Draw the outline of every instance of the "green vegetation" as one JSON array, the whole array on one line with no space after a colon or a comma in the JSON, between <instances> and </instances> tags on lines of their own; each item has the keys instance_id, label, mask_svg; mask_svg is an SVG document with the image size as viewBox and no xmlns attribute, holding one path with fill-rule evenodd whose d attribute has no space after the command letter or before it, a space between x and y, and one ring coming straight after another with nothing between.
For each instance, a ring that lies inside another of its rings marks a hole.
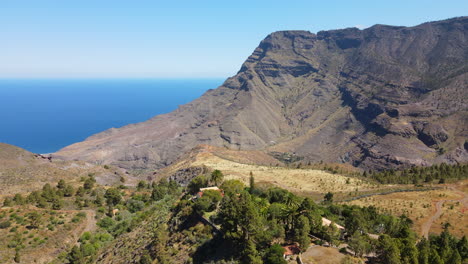
<instances>
[{"instance_id":1,"label":"green vegetation","mask_svg":"<svg viewBox=\"0 0 468 264\"><path fill-rule=\"evenodd\" d=\"M394 183L401 184L412 184L431 183L435 181L438 183L445 183L446 180L459 180L468 178L468 164L462 164L448 165L444 163L439 164L426 167L412 167L414 168L399 171L391 170L387 170L379 172L364 172L363 176L371 178L381 183L386 184Z\"/></svg>"},{"instance_id":2,"label":"green vegetation","mask_svg":"<svg viewBox=\"0 0 468 264\"><path fill-rule=\"evenodd\" d=\"M234 259L242 263L285 263L282 255L284 250L280 245L297 244L302 251L306 251L313 241L317 244L327 243L334 246L348 243L348 250L341 251L359 258L376 252L379 263L431 263L431 259L440 258L441 263L460 263L452 261L467 260L466 237L459 240L450 235L448 229L439 236L431 236L428 241L418 239L417 235L412 230L412 221L404 215L398 218L387 214L379 213L375 207L363 207L333 204L333 193L326 193L324 202L321 206L308 198L301 197L279 187L265 188L254 187L255 191L251 191L255 183L251 181L248 189L238 181L228 180L221 185L224 195L221 200L219 191L204 191L202 196L190 201L188 196L180 201L176 209L176 215L180 228L187 226L198 217L209 215L209 219L219 230L218 235L213 236L202 245L196 245L197 249L193 256L194 263L212 262L209 252L224 250L224 260ZM194 186L200 186L204 176L195 177L191 184L193 193L197 192ZM332 224L322 225L322 217L330 219ZM380 239L371 238L368 234L378 235ZM335 223L345 227L345 231L340 230ZM217 250L222 245L231 245L228 250L224 247ZM430 262L420 262L421 258Z\"/></svg>"},{"instance_id":3,"label":"green vegetation","mask_svg":"<svg viewBox=\"0 0 468 264\"><path fill-rule=\"evenodd\" d=\"M177 263L179 253L194 263L262 263L285 264L283 246L294 244L302 251L307 251L312 244L336 246L347 244L340 252L352 257L344 259L349 263L375 252L378 263L462 263L468 259L468 242L466 238L457 239L450 234L448 224L440 236L431 236L428 240L419 238L412 230L412 221L404 215L398 218L379 212L374 206L364 207L334 204L333 193L327 192L319 205L309 198L301 197L281 188L256 185L254 175L251 173L248 187L238 180L224 180L222 171L214 172L196 177L187 186L187 193L181 196L181 189L176 182L163 180L150 183L141 180L135 188L104 187L97 185L92 175L84 178L76 191L67 192L72 186L60 180L55 187L46 183L42 189L24 196L18 193L12 198L6 198L3 203L15 207L4 209L0 216L0 232L8 233L8 246L11 250L9 261L24 261L26 248L46 246L49 235L69 231L88 222L86 211L60 211L63 209L92 211L95 215L97 229L92 232L83 232L77 244L58 256L57 263L95 263L98 257L124 239L124 247L132 248L136 242L124 235L130 232L138 232L138 237L143 235L145 243L138 246L138 263ZM37 210L23 210L21 205L37 205ZM216 185L220 188L200 192L200 188ZM331 223L324 226L322 218L330 219Z\"/></svg>"}]
</instances>

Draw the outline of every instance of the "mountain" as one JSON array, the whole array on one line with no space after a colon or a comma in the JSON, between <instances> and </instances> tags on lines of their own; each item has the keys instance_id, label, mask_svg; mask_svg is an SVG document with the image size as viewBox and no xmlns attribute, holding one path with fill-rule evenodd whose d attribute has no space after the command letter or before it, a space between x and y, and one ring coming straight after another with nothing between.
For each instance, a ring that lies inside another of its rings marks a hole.
<instances>
[{"instance_id":1,"label":"mountain","mask_svg":"<svg viewBox=\"0 0 468 264\"><path fill-rule=\"evenodd\" d=\"M115 165L128 169L154 169L169 165L184 153L200 144L205 144L236 150L262 150L268 153L291 153L307 161L342 162L366 169L394 168L445 162L451 163L468 161L468 91L468 16L427 23L412 27L378 25L362 30L351 28L319 32L315 34L305 31L283 31L272 33L264 39L242 66L239 72L217 89L208 91L202 96L170 113L157 116L145 122L112 129L92 136L84 141L68 146L51 156L59 158L82 160Z\"/></svg>"}]
</instances>

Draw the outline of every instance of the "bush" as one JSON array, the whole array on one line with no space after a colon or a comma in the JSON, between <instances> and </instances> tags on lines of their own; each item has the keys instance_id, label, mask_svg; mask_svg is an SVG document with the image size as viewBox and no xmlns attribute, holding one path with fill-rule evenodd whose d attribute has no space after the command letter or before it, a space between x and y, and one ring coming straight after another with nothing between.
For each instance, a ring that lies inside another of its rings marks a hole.
<instances>
[{"instance_id":1,"label":"bush","mask_svg":"<svg viewBox=\"0 0 468 264\"><path fill-rule=\"evenodd\" d=\"M96 224L100 227L105 229L109 229L113 226L115 225L115 221L111 218L110 217L106 217L102 219Z\"/></svg>"},{"instance_id":2,"label":"bush","mask_svg":"<svg viewBox=\"0 0 468 264\"><path fill-rule=\"evenodd\" d=\"M3 221L5 222L0 222L0 229L5 229L10 227L11 226L11 222L9 221Z\"/></svg>"},{"instance_id":3,"label":"bush","mask_svg":"<svg viewBox=\"0 0 468 264\"><path fill-rule=\"evenodd\" d=\"M86 213L84 212L79 212L79 214L78 212L76 216L79 217L83 218L86 217Z\"/></svg>"},{"instance_id":4,"label":"bush","mask_svg":"<svg viewBox=\"0 0 468 264\"><path fill-rule=\"evenodd\" d=\"M138 211L141 211L144 207L145 206L144 202L132 199L131 199L127 201L127 207L130 212L134 213Z\"/></svg>"}]
</instances>

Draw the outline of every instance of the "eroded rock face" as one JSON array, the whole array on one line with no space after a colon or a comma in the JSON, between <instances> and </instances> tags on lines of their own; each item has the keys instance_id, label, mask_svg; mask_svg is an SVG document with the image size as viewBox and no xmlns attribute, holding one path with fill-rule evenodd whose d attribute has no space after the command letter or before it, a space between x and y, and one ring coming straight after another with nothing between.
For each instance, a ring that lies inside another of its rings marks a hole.
<instances>
[{"instance_id":1,"label":"eroded rock face","mask_svg":"<svg viewBox=\"0 0 468 264\"><path fill-rule=\"evenodd\" d=\"M54 154L55 157L109 163L130 169L152 169L166 166L185 152L200 144L206 144L234 149L263 149L269 152L288 152L312 161L347 162L359 167L378 169L413 165L427 165L437 162L454 162L467 161L466 143L468 136L467 94L468 80L468 16L428 23L413 27L398 27L379 25L363 30L354 28L320 32L315 34L305 31L283 31L273 33L264 39L242 66L239 72L217 89L208 91L200 98L168 114L157 116L145 122L109 130L67 147Z\"/></svg>"}]
</instances>

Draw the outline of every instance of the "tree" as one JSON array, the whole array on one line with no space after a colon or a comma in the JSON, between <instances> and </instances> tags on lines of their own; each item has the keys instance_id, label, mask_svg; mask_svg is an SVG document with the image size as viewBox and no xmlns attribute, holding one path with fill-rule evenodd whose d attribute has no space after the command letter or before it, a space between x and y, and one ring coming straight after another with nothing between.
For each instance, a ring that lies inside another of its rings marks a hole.
<instances>
[{"instance_id":1,"label":"tree","mask_svg":"<svg viewBox=\"0 0 468 264\"><path fill-rule=\"evenodd\" d=\"M214 170L211 174L211 182L212 182L217 186L222 183L224 177L223 173L219 170Z\"/></svg>"},{"instance_id":2,"label":"tree","mask_svg":"<svg viewBox=\"0 0 468 264\"><path fill-rule=\"evenodd\" d=\"M400 264L400 252L399 248L394 239L393 239L389 236L385 234L379 237L378 244L378 249L377 249L380 260L383 264Z\"/></svg>"},{"instance_id":3,"label":"tree","mask_svg":"<svg viewBox=\"0 0 468 264\"><path fill-rule=\"evenodd\" d=\"M285 216L285 212L287 209L286 205L281 203L277 203L275 202L270 205L268 209L268 215L270 219L280 219L284 217Z\"/></svg>"},{"instance_id":4,"label":"tree","mask_svg":"<svg viewBox=\"0 0 468 264\"><path fill-rule=\"evenodd\" d=\"M459 250L454 250L454 252L447 263L456 264L460 264L462 263L462 259L458 251Z\"/></svg>"},{"instance_id":5,"label":"tree","mask_svg":"<svg viewBox=\"0 0 468 264\"><path fill-rule=\"evenodd\" d=\"M155 187L154 185L151 196L152 200L157 201L163 199L167 192L167 188L165 186L157 185Z\"/></svg>"},{"instance_id":6,"label":"tree","mask_svg":"<svg viewBox=\"0 0 468 264\"><path fill-rule=\"evenodd\" d=\"M7 197L6 197L3 203L3 207L9 207L13 205L13 202L11 198Z\"/></svg>"},{"instance_id":7,"label":"tree","mask_svg":"<svg viewBox=\"0 0 468 264\"><path fill-rule=\"evenodd\" d=\"M413 264L417 264L419 263L418 258L418 251L415 245L415 242L411 239L403 239L403 246L401 250L401 258L403 262L404 263Z\"/></svg>"},{"instance_id":8,"label":"tree","mask_svg":"<svg viewBox=\"0 0 468 264\"><path fill-rule=\"evenodd\" d=\"M30 213L29 212L28 217L29 221L32 228L38 228L40 225L42 216L37 212L35 211Z\"/></svg>"},{"instance_id":9,"label":"tree","mask_svg":"<svg viewBox=\"0 0 468 264\"><path fill-rule=\"evenodd\" d=\"M334 197L333 193L329 192L325 194L324 199L325 202L332 203L333 201L333 195Z\"/></svg>"},{"instance_id":10,"label":"tree","mask_svg":"<svg viewBox=\"0 0 468 264\"><path fill-rule=\"evenodd\" d=\"M255 188L255 180L252 172L250 172L249 185L250 189L249 187L249 192L252 194L254 192Z\"/></svg>"},{"instance_id":11,"label":"tree","mask_svg":"<svg viewBox=\"0 0 468 264\"><path fill-rule=\"evenodd\" d=\"M59 210L63 207L63 203L62 200L57 197L54 197L52 201L52 206L51 206L53 210Z\"/></svg>"},{"instance_id":12,"label":"tree","mask_svg":"<svg viewBox=\"0 0 468 264\"><path fill-rule=\"evenodd\" d=\"M71 264L84 264L85 262L83 254L79 247L75 245L70 252L67 257L67 259L70 263Z\"/></svg>"},{"instance_id":13,"label":"tree","mask_svg":"<svg viewBox=\"0 0 468 264\"><path fill-rule=\"evenodd\" d=\"M65 197L69 197L73 196L74 192L74 190L72 186L70 185L66 185L66 186L63 191L63 193Z\"/></svg>"},{"instance_id":14,"label":"tree","mask_svg":"<svg viewBox=\"0 0 468 264\"><path fill-rule=\"evenodd\" d=\"M287 262L283 257L283 255L285 251L285 249L278 244L275 244L268 248L265 254L265 264L287 264Z\"/></svg>"},{"instance_id":15,"label":"tree","mask_svg":"<svg viewBox=\"0 0 468 264\"><path fill-rule=\"evenodd\" d=\"M302 215L295 219L296 220L294 232L294 240L299 243L300 246L302 251L306 251L308 248L310 244L309 231L310 233L310 226L308 218Z\"/></svg>"},{"instance_id":16,"label":"tree","mask_svg":"<svg viewBox=\"0 0 468 264\"><path fill-rule=\"evenodd\" d=\"M203 212L205 212L212 211L211 206L211 202L209 198L205 197L202 197L197 199L193 207L195 211L199 214L203 214Z\"/></svg>"},{"instance_id":17,"label":"tree","mask_svg":"<svg viewBox=\"0 0 468 264\"><path fill-rule=\"evenodd\" d=\"M263 263L260 257L256 248L255 244L249 239L244 245L244 248L242 254L242 263L247 264L261 264Z\"/></svg>"},{"instance_id":18,"label":"tree","mask_svg":"<svg viewBox=\"0 0 468 264\"><path fill-rule=\"evenodd\" d=\"M138 211L141 211L144 207L145 206L144 202L132 199L129 199L127 202L127 207L130 212L134 213Z\"/></svg>"},{"instance_id":19,"label":"tree","mask_svg":"<svg viewBox=\"0 0 468 264\"><path fill-rule=\"evenodd\" d=\"M436 249L432 248L431 251L430 257L429 259L429 263L434 264L444 264L444 263L440 257Z\"/></svg>"},{"instance_id":20,"label":"tree","mask_svg":"<svg viewBox=\"0 0 468 264\"><path fill-rule=\"evenodd\" d=\"M468 241L465 235L459 241L457 244L457 248L463 260L468 258Z\"/></svg>"},{"instance_id":21,"label":"tree","mask_svg":"<svg viewBox=\"0 0 468 264\"><path fill-rule=\"evenodd\" d=\"M418 251L419 252L418 256L418 260L419 264L429 264L430 249L430 245L428 240L424 237L423 237L417 245Z\"/></svg>"},{"instance_id":22,"label":"tree","mask_svg":"<svg viewBox=\"0 0 468 264\"><path fill-rule=\"evenodd\" d=\"M244 185L241 181L237 180L226 180L228 181L224 181L222 185L220 187L224 192L224 193L228 195L233 194L237 194L241 193L244 189L245 186Z\"/></svg>"},{"instance_id":23,"label":"tree","mask_svg":"<svg viewBox=\"0 0 468 264\"><path fill-rule=\"evenodd\" d=\"M333 245L338 241L340 234L340 230L337 228L335 223L333 222L331 222L329 226L326 228L324 238L326 241L332 245Z\"/></svg>"},{"instance_id":24,"label":"tree","mask_svg":"<svg viewBox=\"0 0 468 264\"><path fill-rule=\"evenodd\" d=\"M83 197L85 193L85 189L81 186L79 187L78 188L75 195L81 197Z\"/></svg>"},{"instance_id":25,"label":"tree","mask_svg":"<svg viewBox=\"0 0 468 264\"><path fill-rule=\"evenodd\" d=\"M54 197L56 196L55 191L48 182L43 186L42 191L42 196L47 202L51 202Z\"/></svg>"},{"instance_id":26,"label":"tree","mask_svg":"<svg viewBox=\"0 0 468 264\"><path fill-rule=\"evenodd\" d=\"M110 188L106 190L104 197L105 198L108 205L113 207L114 206L120 203L122 199L121 194L119 190L115 188Z\"/></svg>"},{"instance_id":27,"label":"tree","mask_svg":"<svg viewBox=\"0 0 468 264\"><path fill-rule=\"evenodd\" d=\"M222 197L219 191L213 190L208 190L203 193L203 194L195 203L195 207L194 205L195 210L199 213L206 212L210 212L216 209L217 204L221 201Z\"/></svg>"},{"instance_id":28,"label":"tree","mask_svg":"<svg viewBox=\"0 0 468 264\"><path fill-rule=\"evenodd\" d=\"M190 183L188 184L187 188L189 193L193 194L197 193L200 189L201 188L208 186L208 181L207 179L203 174L192 179Z\"/></svg>"},{"instance_id":29,"label":"tree","mask_svg":"<svg viewBox=\"0 0 468 264\"><path fill-rule=\"evenodd\" d=\"M241 217L239 220L239 225L241 233L241 237L246 241L251 239L260 229L260 219L259 212L256 207L256 205L252 202L252 198L249 193L244 191L240 194L238 202L239 208L239 212Z\"/></svg>"},{"instance_id":30,"label":"tree","mask_svg":"<svg viewBox=\"0 0 468 264\"><path fill-rule=\"evenodd\" d=\"M62 179L60 179L57 185L58 190L59 189L63 189L62 190L65 188L66 184L64 180Z\"/></svg>"},{"instance_id":31,"label":"tree","mask_svg":"<svg viewBox=\"0 0 468 264\"><path fill-rule=\"evenodd\" d=\"M89 176L91 177L88 177L85 181L83 185L83 188L86 190L90 190L94 188L94 183L97 181L93 178L95 177Z\"/></svg>"},{"instance_id":32,"label":"tree","mask_svg":"<svg viewBox=\"0 0 468 264\"><path fill-rule=\"evenodd\" d=\"M102 206L104 198L103 200L103 198L102 194L97 194L95 199L94 202L97 206Z\"/></svg>"},{"instance_id":33,"label":"tree","mask_svg":"<svg viewBox=\"0 0 468 264\"><path fill-rule=\"evenodd\" d=\"M353 234L357 232L363 233L367 230L366 229L364 225L366 221L360 210L352 210L350 214L345 220L345 224L347 231L351 234Z\"/></svg>"},{"instance_id":34,"label":"tree","mask_svg":"<svg viewBox=\"0 0 468 264\"><path fill-rule=\"evenodd\" d=\"M26 202L25 201L24 197L20 194L15 194L15 195L13 199L13 201L16 202L14 203L18 205L22 205Z\"/></svg>"},{"instance_id":35,"label":"tree","mask_svg":"<svg viewBox=\"0 0 468 264\"><path fill-rule=\"evenodd\" d=\"M350 238L348 243L349 247L354 253L356 257L360 257L360 258L371 250L371 245L368 241L367 236L359 234L361 233L359 232L355 232Z\"/></svg>"},{"instance_id":36,"label":"tree","mask_svg":"<svg viewBox=\"0 0 468 264\"><path fill-rule=\"evenodd\" d=\"M141 191L143 189L147 188L148 185L147 184L145 181L142 180L138 182L137 186L137 190Z\"/></svg>"}]
</instances>

